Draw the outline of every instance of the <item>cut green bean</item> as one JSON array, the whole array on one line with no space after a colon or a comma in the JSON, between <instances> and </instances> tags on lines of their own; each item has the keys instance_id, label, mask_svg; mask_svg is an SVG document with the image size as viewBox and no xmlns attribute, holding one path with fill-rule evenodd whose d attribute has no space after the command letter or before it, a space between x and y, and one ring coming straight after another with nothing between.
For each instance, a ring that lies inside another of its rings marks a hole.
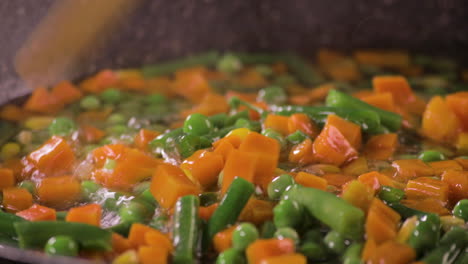
<instances>
[{"instance_id":1,"label":"cut green bean","mask_svg":"<svg viewBox=\"0 0 468 264\"><path fill-rule=\"evenodd\" d=\"M16 237L16 231L14 227L14 223L18 222L22 222L27 221L21 217L17 216L13 214L7 213L0 210L0 234L9 237Z\"/></svg>"},{"instance_id":2,"label":"cut green bean","mask_svg":"<svg viewBox=\"0 0 468 264\"><path fill-rule=\"evenodd\" d=\"M446 159L445 155L442 152L434 150L426 150L419 155L418 158L425 162L428 162L441 161Z\"/></svg>"},{"instance_id":3,"label":"cut green bean","mask_svg":"<svg viewBox=\"0 0 468 264\"><path fill-rule=\"evenodd\" d=\"M382 186L382 187L378 194L378 197L382 200L386 202L392 203L395 202L400 202L403 198L405 194L405 193L403 190L388 186Z\"/></svg>"},{"instance_id":4,"label":"cut green bean","mask_svg":"<svg viewBox=\"0 0 468 264\"><path fill-rule=\"evenodd\" d=\"M174 211L173 222L174 222L172 231L173 237L173 243L175 247L173 263L177 264L196 263L196 245L199 238L199 225L200 221L198 217L199 203L198 197L191 195L180 197L176 203Z\"/></svg>"},{"instance_id":5,"label":"cut green bean","mask_svg":"<svg viewBox=\"0 0 468 264\"><path fill-rule=\"evenodd\" d=\"M458 202L453 209L453 215L462 219L465 221L468 221L468 199L463 199Z\"/></svg>"},{"instance_id":6,"label":"cut green bean","mask_svg":"<svg viewBox=\"0 0 468 264\"><path fill-rule=\"evenodd\" d=\"M353 243L348 247L344 253L342 260L343 260L343 264L360 264L362 263L361 258L361 253L363 248L363 244L361 243Z\"/></svg>"},{"instance_id":7,"label":"cut green bean","mask_svg":"<svg viewBox=\"0 0 468 264\"><path fill-rule=\"evenodd\" d=\"M468 232L466 229L459 227L454 227L443 236L438 247L433 250L426 255L422 260L425 264L454 263L460 253L468 247Z\"/></svg>"},{"instance_id":8,"label":"cut green bean","mask_svg":"<svg viewBox=\"0 0 468 264\"><path fill-rule=\"evenodd\" d=\"M78 244L71 237L67 236L54 236L49 239L46 244L44 250L47 255L56 256L69 256L74 257L78 255Z\"/></svg>"}]
</instances>

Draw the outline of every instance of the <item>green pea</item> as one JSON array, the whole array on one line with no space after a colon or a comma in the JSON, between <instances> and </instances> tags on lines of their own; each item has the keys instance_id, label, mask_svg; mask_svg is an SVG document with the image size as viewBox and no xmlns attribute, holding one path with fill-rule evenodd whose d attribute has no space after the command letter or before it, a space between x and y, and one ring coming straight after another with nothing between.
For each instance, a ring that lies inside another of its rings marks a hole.
<instances>
[{"instance_id":1,"label":"green pea","mask_svg":"<svg viewBox=\"0 0 468 264\"><path fill-rule=\"evenodd\" d=\"M19 189L20 188L23 188L27 190L32 194L35 194L36 192L36 186L34 182L29 180L24 180L18 184Z\"/></svg>"},{"instance_id":2,"label":"green pea","mask_svg":"<svg viewBox=\"0 0 468 264\"><path fill-rule=\"evenodd\" d=\"M283 174L279 176L274 178L268 186L267 191L269 198L275 200L279 199L287 188L295 183L294 180L291 175L287 174Z\"/></svg>"},{"instance_id":3,"label":"green pea","mask_svg":"<svg viewBox=\"0 0 468 264\"><path fill-rule=\"evenodd\" d=\"M321 261L327 259L328 255L328 252L324 245L316 242L306 242L300 246L299 251L305 256L309 259L313 261Z\"/></svg>"},{"instance_id":4,"label":"green pea","mask_svg":"<svg viewBox=\"0 0 468 264\"><path fill-rule=\"evenodd\" d=\"M73 120L70 119L65 117L57 117L59 118L55 118L49 126L48 130L50 135L54 135L65 136L70 134L74 131L76 130L76 126Z\"/></svg>"},{"instance_id":5,"label":"green pea","mask_svg":"<svg viewBox=\"0 0 468 264\"><path fill-rule=\"evenodd\" d=\"M295 201L289 200L282 200L273 208L273 220L277 228L290 227L298 227L303 221L304 210L302 205L301 205Z\"/></svg>"},{"instance_id":6,"label":"green pea","mask_svg":"<svg viewBox=\"0 0 468 264\"><path fill-rule=\"evenodd\" d=\"M219 254L216 260L216 264L242 264L246 263L245 259L242 254L242 252L234 248L231 248L224 251Z\"/></svg>"},{"instance_id":7,"label":"green pea","mask_svg":"<svg viewBox=\"0 0 468 264\"><path fill-rule=\"evenodd\" d=\"M262 75L266 77L272 76L273 75L273 71L271 67L267 65L263 65L262 64L255 66L255 70L261 74Z\"/></svg>"},{"instance_id":8,"label":"green pea","mask_svg":"<svg viewBox=\"0 0 468 264\"><path fill-rule=\"evenodd\" d=\"M99 100L96 96L92 95L89 95L81 99L80 104L81 107L86 110L95 110L99 108L101 104Z\"/></svg>"},{"instance_id":9,"label":"green pea","mask_svg":"<svg viewBox=\"0 0 468 264\"><path fill-rule=\"evenodd\" d=\"M112 88L106 90L100 94L100 98L106 103L112 104L119 103L123 98L123 93L116 89Z\"/></svg>"},{"instance_id":10,"label":"green pea","mask_svg":"<svg viewBox=\"0 0 468 264\"><path fill-rule=\"evenodd\" d=\"M54 236L49 239L46 244L44 250L47 255L56 256L69 256L74 257L78 255L78 246L77 242L72 239L71 237L67 236Z\"/></svg>"},{"instance_id":11,"label":"green pea","mask_svg":"<svg viewBox=\"0 0 468 264\"><path fill-rule=\"evenodd\" d=\"M111 211L116 211L118 208L118 203L117 199L116 199L112 197L108 197L110 198L106 198L103 204L103 207L108 210Z\"/></svg>"},{"instance_id":12,"label":"green pea","mask_svg":"<svg viewBox=\"0 0 468 264\"><path fill-rule=\"evenodd\" d=\"M260 131L261 129L261 124L257 121L252 121L248 119L244 118L240 118L235 122L234 126L238 128L247 128L252 131Z\"/></svg>"},{"instance_id":13,"label":"green pea","mask_svg":"<svg viewBox=\"0 0 468 264\"><path fill-rule=\"evenodd\" d=\"M134 201L130 201L119 209L119 217L120 215L122 221L125 222L129 222L133 223L138 222L143 222L149 215L148 208L147 210L146 206L140 203Z\"/></svg>"},{"instance_id":14,"label":"green pea","mask_svg":"<svg viewBox=\"0 0 468 264\"><path fill-rule=\"evenodd\" d=\"M226 54L218 61L217 68L218 70L222 72L229 73L235 73L241 70L242 68L242 64L239 58L235 56L232 54Z\"/></svg>"},{"instance_id":15,"label":"green pea","mask_svg":"<svg viewBox=\"0 0 468 264\"><path fill-rule=\"evenodd\" d=\"M66 217L68 213L68 211L57 211L56 213L56 217L57 221L66 221Z\"/></svg>"},{"instance_id":16,"label":"green pea","mask_svg":"<svg viewBox=\"0 0 468 264\"><path fill-rule=\"evenodd\" d=\"M145 98L145 102L148 104L153 105L158 105L162 104L167 103L167 97L161 94L153 94L151 95L150 95Z\"/></svg>"},{"instance_id":17,"label":"green pea","mask_svg":"<svg viewBox=\"0 0 468 264\"><path fill-rule=\"evenodd\" d=\"M279 239L283 239L287 238L292 240L294 241L296 245L298 245L300 241L298 233L292 228L288 227L281 227L280 229L279 227L273 236Z\"/></svg>"},{"instance_id":18,"label":"green pea","mask_svg":"<svg viewBox=\"0 0 468 264\"><path fill-rule=\"evenodd\" d=\"M116 113L111 115L110 115L107 120L108 123L113 124L125 124L127 120L127 118L122 114Z\"/></svg>"},{"instance_id":19,"label":"green pea","mask_svg":"<svg viewBox=\"0 0 468 264\"><path fill-rule=\"evenodd\" d=\"M108 132L112 134L119 135L121 135L125 133L129 130L127 126L119 124L120 125L114 125L108 128L107 129Z\"/></svg>"},{"instance_id":20,"label":"green pea","mask_svg":"<svg viewBox=\"0 0 468 264\"><path fill-rule=\"evenodd\" d=\"M429 162L440 161L447 159L446 158L444 154L438 151L432 150L428 150L423 152L417 157L420 159L425 162Z\"/></svg>"},{"instance_id":21,"label":"green pea","mask_svg":"<svg viewBox=\"0 0 468 264\"><path fill-rule=\"evenodd\" d=\"M300 143L307 139L308 137L305 133L299 130L297 130L297 131L287 136L286 139L290 142L295 145Z\"/></svg>"},{"instance_id":22,"label":"green pea","mask_svg":"<svg viewBox=\"0 0 468 264\"><path fill-rule=\"evenodd\" d=\"M453 209L453 215L462 219L466 221L468 221L468 199L463 199L458 202Z\"/></svg>"},{"instance_id":23,"label":"green pea","mask_svg":"<svg viewBox=\"0 0 468 264\"><path fill-rule=\"evenodd\" d=\"M284 149L286 146L286 141L284 137L278 132L270 128L266 128L268 129L264 129L261 134L263 135L274 139L277 140L280 145L281 149Z\"/></svg>"},{"instance_id":24,"label":"green pea","mask_svg":"<svg viewBox=\"0 0 468 264\"><path fill-rule=\"evenodd\" d=\"M287 97L286 93L282 87L278 86L272 86L263 89L259 91L257 100L265 102L268 104L274 104L276 105L283 104L287 101Z\"/></svg>"},{"instance_id":25,"label":"green pea","mask_svg":"<svg viewBox=\"0 0 468 264\"><path fill-rule=\"evenodd\" d=\"M259 234L257 228L251 223L241 223L235 229L232 234L232 240L233 248L243 251L244 250L253 242L259 238Z\"/></svg>"},{"instance_id":26,"label":"green pea","mask_svg":"<svg viewBox=\"0 0 468 264\"><path fill-rule=\"evenodd\" d=\"M91 198L101 187L102 186L98 184L93 181L87 180L81 182L81 189L82 195L85 199L90 200L91 200Z\"/></svg>"},{"instance_id":27,"label":"green pea","mask_svg":"<svg viewBox=\"0 0 468 264\"><path fill-rule=\"evenodd\" d=\"M114 170L115 166L116 168L117 162L115 160L107 158L104 163L103 168L107 170Z\"/></svg>"},{"instance_id":28,"label":"green pea","mask_svg":"<svg viewBox=\"0 0 468 264\"><path fill-rule=\"evenodd\" d=\"M182 157L182 158L186 158L190 156L199 148L201 144L199 136L189 135L185 135L179 138L178 147L179 152Z\"/></svg>"},{"instance_id":29,"label":"green pea","mask_svg":"<svg viewBox=\"0 0 468 264\"><path fill-rule=\"evenodd\" d=\"M349 243L344 237L344 236L337 232L333 230L332 230L328 232L328 233L324 238L324 242L328 249L333 252L340 255L344 253Z\"/></svg>"},{"instance_id":30,"label":"green pea","mask_svg":"<svg viewBox=\"0 0 468 264\"><path fill-rule=\"evenodd\" d=\"M189 115L186 119L183 126L183 131L188 134L193 135L200 136L205 135L211 132L213 128L213 126L209 120L206 116L198 113L194 113L194 114Z\"/></svg>"}]
</instances>

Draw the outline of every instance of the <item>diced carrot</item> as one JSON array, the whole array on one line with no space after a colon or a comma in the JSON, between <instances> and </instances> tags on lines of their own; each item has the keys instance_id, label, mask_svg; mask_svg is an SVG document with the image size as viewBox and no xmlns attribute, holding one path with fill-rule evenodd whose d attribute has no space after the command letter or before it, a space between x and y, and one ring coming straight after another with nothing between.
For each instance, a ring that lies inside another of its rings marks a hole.
<instances>
[{"instance_id":1,"label":"diced carrot","mask_svg":"<svg viewBox=\"0 0 468 264\"><path fill-rule=\"evenodd\" d=\"M152 229L144 233L144 239L145 245L155 246L159 247L164 248L169 252L173 252L174 248L174 247L171 240L168 235L163 233L158 230L154 229Z\"/></svg>"},{"instance_id":2,"label":"diced carrot","mask_svg":"<svg viewBox=\"0 0 468 264\"><path fill-rule=\"evenodd\" d=\"M392 163L392 167L394 167L397 171L396 179L408 180L413 178L425 176L429 176L433 175L433 169L425 163L422 161L418 159L408 159L404 160L397 160Z\"/></svg>"},{"instance_id":3,"label":"diced carrot","mask_svg":"<svg viewBox=\"0 0 468 264\"><path fill-rule=\"evenodd\" d=\"M39 205L40 204L34 204L29 208L25 210L23 210L15 214L29 221L52 221L56 220L56 211L55 209Z\"/></svg>"},{"instance_id":4,"label":"diced carrot","mask_svg":"<svg viewBox=\"0 0 468 264\"><path fill-rule=\"evenodd\" d=\"M287 72L288 70L288 68L285 63L281 62L276 62L271 66L274 73L277 74L283 74Z\"/></svg>"},{"instance_id":5,"label":"diced carrot","mask_svg":"<svg viewBox=\"0 0 468 264\"><path fill-rule=\"evenodd\" d=\"M191 109L182 111L181 114L184 118L185 117L193 113L198 113L203 114L209 116L221 113L225 113L229 110L229 106L225 98L219 94L211 93L207 93L201 100L200 102Z\"/></svg>"},{"instance_id":6,"label":"diced carrot","mask_svg":"<svg viewBox=\"0 0 468 264\"><path fill-rule=\"evenodd\" d=\"M384 242L392 239L396 237L398 224L401 218L400 215L377 198L374 198L369 207L365 225L366 234L367 238L372 238L378 245Z\"/></svg>"},{"instance_id":7,"label":"diced carrot","mask_svg":"<svg viewBox=\"0 0 468 264\"><path fill-rule=\"evenodd\" d=\"M373 136L369 139L365 145L363 152L365 156L366 156L370 159L377 160L386 160L392 157L398 145L398 139L397 134L393 133L386 134L382 134Z\"/></svg>"},{"instance_id":8,"label":"diced carrot","mask_svg":"<svg viewBox=\"0 0 468 264\"><path fill-rule=\"evenodd\" d=\"M344 166L342 168L342 172L345 174L353 176L357 176L363 174L369 170L367 159L364 157L360 157L350 162Z\"/></svg>"},{"instance_id":9,"label":"diced carrot","mask_svg":"<svg viewBox=\"0 0 468 264\"><path fill-rule=\"evenodd\" d=\"M251 198L246 205L242 211L239 217L239 221L246 222L251 222L255 224L255 225L259 225L265 222L265 221L272 220L273 216L273 211L274 205L271 201L256 199L258 198Z\"/></svg>"},{"instance_id":10,"label":"diced carrot","mask_svg":"<svg viewBox=\"0 0 468 264\"><path fill-rule=\"evenodd\" d=\"M46 88L40 87L33 91L31 95L28 99L23 106L25 110L33 112L48 114L55 113L62 109L63 105L56 97L52 96L50 92Z\"/></svg>"},{"instance_id":11,"label":"diced carrot","mask_svg":"<svg viewBox=\"0 0 468 264\"><path fill-rule=\"evenodd\" d=\"M217 141L218 143L214 148L213 152L222 156L223 160L223 163L225 163L229 154L234 148L232 144L227 140L222 140Z\"/></svg>"},{"instance_id":12,"label":"diced carrot","mask_svg":"<svg viewBox=\"0 0 468 264\"><path fill-rule=\"evenodd\" d=\"M324 100L328 94L329 91L336 88L336 86L332 83L324 83L326 84L322 84L316 87L315 87L306 93L308 97L310 102L315 102ZM304 97L306 96L300 95L298 95Z\"/></svg>"},{"instance_id":13,"label":"diced carrot","mask_svg":"<svg viewBox=\"0 0 468 264\"><path fill-rule=\"evenodd\" d=\"M468 171L458 171L448 170L443 173L441 178L443 182L447 183L449 190L449 198L450 204L454 205L456 203L460 200L464 199L468 199Z\"/></svg>"},{"instance_id":14,"label":"diced carrot","mask_svg":"<svg viewBox=\"0 0 468 264\"><path fill-rule=\"evenodd\" d=\"M327 186L327 182L324 178L311 174L304 172L300 172L296 175L295 179L296 183L300 184L304 186L318 189L322 190L326 190Z\"/></svg>"},{"instance_id":15,"label":"diced carrot","mask_svg":"<svg viewBox=\"0 0 468 264\"><path fill-rule=\"evenodd\" d=\"M305 114L301 113L298 113L291 115L288 120L288 134L295 133L293 132L300 131L312 138L315 138L319 133L319 129L315 123Z\"/></svg>"},{"instance_id":16,"label":"diced carrot","mask_svg":"<svg viewBox=\"0 0 468 264\"><path fill-rule=\"evenodd\" d=\"M76 207L69 209L69 210L66 217L66 221L69 222L74 222L83 223L100 227L101 218L102 214L102 209L100 205L98 204L88 204L82 206Z\"/></svg>"},{"instance_id":17,"label":"diced carrot","mask_svg":"<svg viewBox=\"0 0 468 264\"><path fill-rule=\"evenodd\" d=\"M385 110L394 112L395 110L395 103L393 99L393 94L390 92L382 92L380 93L376 93L362 97L361 100L369 104L382 109Z\"/></svg>"},{"instance_id":18,"label":"diced carrot","mask_svg":"<svg viewBox=\"0 0 468 264\"><path fill-rule=\"evenodd\" d=\"M119 70L115 73L118 77L118 88L119 86L122 90L137 91L145 91L146 87L146 81L141 72L142 71L136 70Z\"/></svg>"},{"instance_id":19,"label":"diced carrot","mask_svg":"<svg viewBox=\"0 0 468 264\"><path fill-rule=\"evenodd\" d=\"M443 203L440 199L432 198L426 198L424 199L406 199L401 201L402 204L406 206L420 211L438 214L441 215L449 215L450 211L445 207L445 203Z\"/></svg>"},{"instance_id":20,"label":"diced carrot","mask_svg":"<svg viewBox=\"0 0 468 264\"><path fill-rule=\"evenodd\" d=\"M314 156L319 162L337 165L340 165L347 161L357 157L357 153L356 148L360 146L361 142L361 134L360 127L352 123L342 119L335 115L329 115L326 124L324 128L314 142L313 147Z\"/></svg>"},{"instance_id":21,"label":"diced carrot","mask_svg":"<svg viewBox=\"0 0 468 264\"><path fill-rule=\"evenodd\" d=\"M207 151L203 151L202 155L198 156L193 155L185 160L180 166L182 169L187 170L190 174L192 179L200 183L204 187L209 187L216 183L218 179L219 174L223 168L224 163L221 155L211 152Z\"/></svg>"},{"instance_id":22,"label":"diced carrot","mask_svg":"<svg viewBox=\"0 0 468 264\"><path fill-rule=\"evenodd\" d=\"M143 264L166 264L170 261L168 259L169 257L169 252L163 248L156 246L143 246L138 248L138 258L140 263Z\"/></svg>"},{"instance_id":23,"label":"diced carrot","mask_svg":"<svg viewBox=\"0 0 468 264\"><path fill-rule=\"evenodd\" d=\"M456 140L455 146L460 154L468 154L468 132L461 132L463 133L459 133Z\"/></svg>"},{"instance_id":24,"label":"diced carrot","mask_svg":"<svg viewBox=\"0 0 468 264\"><path fill-rule=\"evenodd\" d=\"M370 238L366 238L362 252L361 257L362 260L366 263L370 260L375 253L375 252L377 248L377 244L374 239Z\"/></svg>"},{"instance_id":25,"label":"diced carrot","mask_svg":"<svg viewBox=\"0 0 468 264\"><path fill-rule=\"evenodd\" d=\"M343 186L342 194L341 196L344 200L361 209L367 213L369 207L374 197L374 190L370 188L366 185L356 180L352 180Z\"/></svg>"},{"instance_id":26,"label":"diced carrot","mask_svg":"<svg viewBox=\"0 0 468 264\"><path fill-rule=\"evenodd\" d=\"M445 161L440 161L430 162L429 164L434 170L434 174L438 175L442 175L445 171L450 170L462 171L464 169L463 168L457 161L453 160L443 160Z\"/></svg>"},{"instance_id":27,"label":"diced carrot","mask_svg":"<svg viewBox=\"0 0 468 264\"><path fill-rule=\"evenodd\" d=\"M119 254L131 249L132 247L128 239L117 233L112 233L112 248L114 252Z\"/></svg>"},{"instance_id":28,"label":"diced carrot","mask_svg":"<svg viewBox=\"0 0 468 264\"><path fill-rule=\"evenodd\" d=\"M347 175L340 173L325 173L322 177L327 181L329 185L331 185L340 188L350 181L351 181L355 179L353 176Z\"/></svg>"},{"instance_id":29,"label":"diced carrot","mask_svg":"<svg viewBox=\"0 0 468 264\"><path fill-rule=\"evenodd\" d=\"M288 159L290 162L304 164L312 163L314 160L313 151L312 146L313 144L311 139L307 138L302 142L292 147L289 153Z\"/></svg>"},{"instance_id":30,"label":"diced carrot","mask_svg":"<svg viewBox=\"0 0 468 264\"><path fill-rule=\"evenodd\" d=\"M13 170L8 168L0 168L0 190L2 190L6 188L13 187L15 184L15 178Z\"/></svg>"},{"instance_id":31,"label":"diced carrot","mask_svg":"<svg viewBox=\"0 0 468 264\"><path fill-rule=\"evenodd\" d=\"M99 93L107 89L108 88L116 86L118 83L118 77L116 73L110 70L102 70L95 75L83 81L78 86L86 92L93 93Z\"/></svg>"},{"instance_id":32,"label":"diced carrot","mask_svg":"<svg viewBox=\"0 0 468 264\"><path fill-rule=\"evenodd\" d=\"M266 85L267 85L267 81L264 76L259 73L258 71L253 68L248 68L244 70L243 70L238 77L238 80L241 85L251 87L262 87Z\"/></svg>"},{"instance_id":33,"label":"diced carrot","mask_svg":"<svg viewBox=\"0 0 468 264\"><path fill-rule=\"evenodd\" d=\"M141 246L148 245L145 239L145 235L150 232L157 231L156 229L140 223L133 223L130 228L129 234L128 235L128 239L133 248L137 248Z\"/></svg>"},{"instance_id":34,"label":"diced carrot","mask_svg":"<svg viewBox=\"0 0 468 264\"><path fill-rule=\"evenodd\" d=\"M179 168L173 165L167 164L163 164L158 166L152 178L151 183L150 191L154 197L163 208L168 209L172 208L176 202L178 198L183 196L192 194L197 195L201 192L200 188L187 178L184 172Z\"/></svg>"},{"instance_id":35,"label":"diced carrot","mask_svg":"<svg viewBox=\"0 0 468 264\"><path fill-rule=\"evenodd\" d=\"M217 203L215 203L208 206L200 206L199 210L199 214L200 218L205 220L207 221L210 219L214 212L217 208L219 204Z\"/></svg>"},{"instance_id":36,"label":"diced carrot","mask_svg":"<svg viewBox=\"0 0 468 264\"><path fill-rule=\"evenodd\" d=\"M459 158L454 159L462 166L464 170L468 170L468 159L466 158L461 157Z\"/></svg>"},{"instance_id":37,"label":"diced carrot","mask_svg":"<svg viewBox=\"0 0 468 264\"><path fill-rule=\"evenodd\" d=\"M104 122L109 116L112 112L112 108L110 107L105 107L104 109L100 110L92 110L81 112L77 117L77 122L81 124L98 123Z\"/></svg>"},{"instance_id":38,"label":"diced carrot","mask_svg":"<svg viewBox=\"0 0 468 264\"><path fill-rule=\"evenodd\" d=\"M334 63L330 64L324 66L324 72L334 80L341 81L347 81L351 82L360 80L362 77L361 73L358 68L358 67L354 61L348 58L344 58Z\"/></svg>"},{"instance_id":39,"label":"diced carrot","mask_svg":"<svg viewBox=\"0 0 468 264\"><path fill-rule=\"evenodd\" d=\"M357 62L361 64L381 67L398 68L396 69L407 68L410 64L410 58L408 52L395 50L391 51L369 50L357 50L353 55Z\"/></svg>"},{"instance_id":40,"label":"diced carrot","mask_svg":"<svg viewBox=\"0 0 468 264\"><path fill-rule=\"evenodd\" d=\"M395 240L400 243L406 243L408 239L411 235L413 233L414 229L417 224L418 221L418 217L417 216L413 216L411 217L406 219L401 226L397 234L397 236Z\"/></svg>"},{"instance_id":41,"label":"diced carrot","mask_svg":"<svg viewBox=\"0 0 468 264\"><path fill-rule=\"evenodd\" d=\"M456 135L460 128L460 123L456 115L443 98L439 96L436 96L431 99L427 105L423 115L422 124L422 133L427 137L433 140L441 142L451 142L455 139Z\"/></svg>"},{"instance_id":42,"label":"diced carrot","mask_svg":"<svg viewBox=\"0 0 468 264\"><path fill-rule=\"evenodd\" d=\"M402 76L375 76L372 81L373 87L375 92L380 93L391 93L393 98L397 104L402 105L410 103L415 100L414 94L406 78Z\"/></svg>"},{"instance_id":43,"label":"diced carrot","mask_svg":"<svg viewBox=\"0 0 468 264\"><path fill-rule=\"evenodd\" d=\"M381 186L386 186L395 187L394 180L389 177L383 174L376 171L372 171L367 173L363 174L358 177L358 181L366 185L371 188L375 191L379 190Z\"/></svg>"},{"instance_id":44,"label":"diced carrot","mask_svg":"<svg viewBox=\"0 0 468 264\"><path fill-rule=\"evenodd\" d=\"M269 114L265 119L263 124L264 128L269 128L274 130L280 133L285 136L289 134L288 125L289 118L287 116L283 116L279 115Z\"/></svg>"},{"instance_id":45,"label":"diced carrot","mask_svg":"<svg viewBox=\"0 0 468 264\"><path fill-rule=\"evenodd\" d=\"M280 147L278 141L274 139L260 134L255 132L249 132L239 147L239 150L242 151L254 154L256 162L255 168L254 183L261 186L265 191L274 176L274 172L278 164L279 157L280 153Z\"/></svg>"},{"instance_id":46,"label":"diced carrot","mask_svg":"<svg viewBox=\"0 0 468 264\"><path fill-rule=\"evenodd\" d=\"M449 190L448 186L445 182L428 177L421 177L411 180L409 180L406 186L405 190L405 194L408 199L418 199L431 198L440 200L445 205L448 201L448 190Z\"/></svg>"},{"instance_id":47,"label":"diced carrot","mask_svg":"<svg viewBox=\"0 0 468 264\"><path fill-rule=\"evenodd\" d=\"M287 254L279 256L268 257L268 258L264 259L259 263L263 264L282 264L286 263L291 264L306 264L307 260L305 256L301 254L297 253L293 253L295 254Z\"/></svg>"},{"instance_id":48,"label":"diced carrot","mask_svg":"<svg viewBox=\"0 0 468 264\"><path fill-rule=\"evenodd\" d=\"M62 81L53 87L51 91L51 96L57 98L57 99L61 104L66 105L76 101L80 99L83 95L81 91L74 85L71 82L67 81Z\"/></svg>"},{"instance_id":49,"label":"diced carrot","mask_svg":"<svg viewBox=\"0 0 468 264\"><path fill-rule=\"evenodd\" d=\"M26 179L30 176L27 169L24 168L27 163L27 161L25 165L20 158L13 158L7 160L3 162L2 167L5 169L10 169L13 173L14 176L17 181L21 181Z\"/></svg>"},{"instance_id":50,"label":"diced carrot","mask_svg":"<svg viewBox=\"0 0 468 264\"><path fill-rule=\"evenodd\" d=\"M237 128L228 133L225 137L213 143L213 146L216 147L223 141L228 141L235 148L239 148L240 145L251 131L247 128Z\"/></svg>"},{"instance_id":51,"label":"diced carrot","mask_svg":"<svg viewBox=\"0 0 468 264\"><path fill-rule=\"evenodd\" d=\"M24 109L16 105L12 104L5 104L0 110L0 118L4 120L15 122L19 122L24 120L25 119L30 116L30 113Z\"/></svg>"},{"instance_id":52,"label":"diced carrot","mask_svg":"<svg viewBox=\"0 0 468 264\"><path fill-rule=\"evenodd\" d=\"M230 153L225 163L223 171L223 176L222 181L221 192L224 194L227 190L235 177L240 177L245 179L250 182L254 182L254 179L257 162L257 156L253 153L233 149Z\"/></svg>"},{"instance_id":53,"label":"diced carrot","mask_svg":"<svg viewBox=\"0 0 468 264\"><path fill-rule=\"evenodd\" d=\"M155 138L161 134L159 132L146 129L142 129L135 135L134 140L134 142L136 147L142 150L148 150L148 144Z\"/></svg>"},{"instance_id":54,"label":"diced carrot","mask_svg":"<svg viewBox=\"0 0 468 264\"><path fill-rule=\"evenodd\" d=\"M374 254L367 263L372 264L386 263L389 264L404 264L409 263L416 259L416 253L414 249L409 246L405 244L401 244L397 242L393 241L388 241L377 247Z\"/></svg>"},{"instance_id":55,"label":"diced carrot","mask_svg":"<svg viewBox=\"0 0 468 264\"><path fill-rule=\"evenodd\" d=\"M172 97L176 96L172 88L173 82L169 77L165 76L157 76L159 77L150 78L146 80L146 85L145 92L149 94L153 94L157 93L162 94L168 97Z\"/></svg>"},{"instance_id":56,"label":"diced carrot","mask_svg":"<svg viewBox=\"0 0 468 264\"><path fill-rule=\"evenodd\" d=\"M38 149L32 152L28 155L27 160L38 170L47 176L53 176L70 172L73 167L75 160L75 156L71 148L65 139L57 136L54 136L47 141Z\"/></svg>"},{"instance_id":57,"label":"diced carrot","mask_svg":"<svg viewBox=\"0 0 468 264\"><path fill-rule=\"evenodd\" d=\"M335 63L340 61L346 58L347 57L343 54L337 51L325 48L321 48L317 53L317 60L320 65L327 65Z\"/></svg>"},{"instance_id":58,"label":"diced carrot","mask_svg":"<svg viewBox=\"0 0 468 264\"><path fill-rule=\"evenodd\" d=\"M466 110L467 108L468 110L468 92L464 91L465 92L459 92L447 95L446 98L446 102L448 106L456 115L457 116L464 131L468 132L468 114Z\"/></svg>"},{"instance_id":59,"label":"diced carrot","mask_svg":"<svg viewBox=\"0 0 468 264\"><path fill-rule=\"evenodd\" d=\"M105 135L105 132L102 130L90 125L82 125L81 127L81 131L83 139L87 142L90 143L95 143L102 139Z\"/></svg>"},{"instance_id":60,"label":"diced carrot","mask_svg":"<svg viewBox=\"0 0 468 264\"><path fill-rule=\"evenodd\" d=\"M29 193L25 188L9 187L11 188L7 188L3 189L3 206L6 210L6 211L15 213L16 212L20 211L25 210L31 207L33 203L33 199L31 193Z\"/></svg>"},{"instance_id":61,"label":"diced carrot","mask_svg":"<svg viewBox=\"0 0 468 264\"><path fill-rule=\"evenodd\" d=\"M215 250L219 253L220 253L232 247L232 234L235 229L238 225L234 225L232 226L227 228L215 234L213 238L213 243Z\"/></svg>"},{"instance_id":62,"label":"diced carrot","mask_svg":"<svg viewBox=\"0 0 468 264\"><path fill-rule=\"evenodd\" d=\"M179 95L186 98L191 101L196 103L200 103L206 94L207 94L212 90L208 82L208 81L204 75L204 70L202 69L200 70L192 68L177 71L175 75L175 82L173 86L174 92Z\"/></svg>"},{"instance_id":63,"label":"diced carrot","mask_svg":"<svg viewBox=\"0 0 468 264\"><path fill-rule=\"evenodd\" d=\"M253 264L260 264L262 261L271 257L285 255L294 253L295 249L294 242L290 239L258 239L252 243L248 246L246 252L248 263Z\"/></svg>"},{"instance_id":64,"label":"diced carrot","mask_svg":"<svg viewBox=\"0 0 468 264\"><path fill-rule=\"evenodd\" d=\"M67 207L71 205L79 200L81 196L81 186L79 182L72 176L62 176L56 177L44 178L39 185L37 189L37 194L39 199L42 203L50 206L56 208L62 209Z\"/></svg>"}]
</instances>

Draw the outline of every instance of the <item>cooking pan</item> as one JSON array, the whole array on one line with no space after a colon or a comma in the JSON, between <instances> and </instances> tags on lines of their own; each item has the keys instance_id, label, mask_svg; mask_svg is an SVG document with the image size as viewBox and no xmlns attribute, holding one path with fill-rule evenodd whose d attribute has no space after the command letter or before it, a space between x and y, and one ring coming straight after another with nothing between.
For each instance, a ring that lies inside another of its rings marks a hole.
<instances>
[{"instance_id":1,"label":"cooking pan","mask_svg":"<svg viewBox=\"0 0 468 264\"><path fill-rule=\"evenodd\" d=\"M287 1L273 0L237 1L223 0L146 0L133 15L121 24L119 29L108 40L104 49L97 49L90 52L86 66L75 73L73 77L78 79L101 68L111 68L134 67L208 50L269 51L288 51L311 57L319 47L327 47L347 51L359 48L400 49L440 56L447 56L457 59L462 63L466 63L468 56L468 3L464 0L430 0L422 1L388 0L369 1L365 0L336 0L332 1L306 0L293 0ZM29 88L18 78L13 66L13 60L15 53L54 1L50 0L1 0L0 5L0 105L30 93ZM1 263L80 263L84 262L63 258L48 258L36 252L21 250L5 246L0 246Z\"/></svg>"}]
</instances>

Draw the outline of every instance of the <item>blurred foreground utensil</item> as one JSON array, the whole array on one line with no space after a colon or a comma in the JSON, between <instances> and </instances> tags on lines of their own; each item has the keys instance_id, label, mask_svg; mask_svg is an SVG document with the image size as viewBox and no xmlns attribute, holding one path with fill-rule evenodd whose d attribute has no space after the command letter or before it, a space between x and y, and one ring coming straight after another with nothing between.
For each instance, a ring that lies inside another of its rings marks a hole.
<instances>
[{"instance_id":1,"label":"blurred foreground utensil","mask_svg":"<svg viewBox=\"0 0 468 264\"><path fill-rule=\"evenodd\" d=\"M48 86L58 82L76 77L76 73L89 59L91 52L96 52L97 48L102 47L106 40L143 0L57 0L46 15L16 54L15 63L15 68L19 76L31 87Z\"/></svg>"}]
</instances>

